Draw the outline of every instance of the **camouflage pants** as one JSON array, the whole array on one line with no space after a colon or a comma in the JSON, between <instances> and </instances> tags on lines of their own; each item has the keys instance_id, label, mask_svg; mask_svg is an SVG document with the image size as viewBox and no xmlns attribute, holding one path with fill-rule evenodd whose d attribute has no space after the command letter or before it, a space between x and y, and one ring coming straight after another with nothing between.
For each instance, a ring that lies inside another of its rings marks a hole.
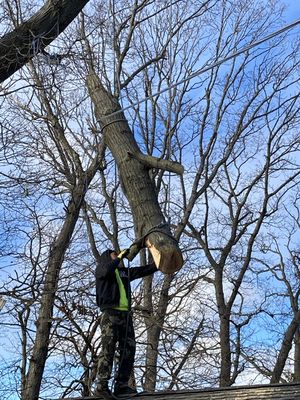
<instances>
[{"instance_id":1,"label":"camouflage pants","mask_svg":"<svg viewBox=\"0 0 300 400\"><path fill-rule=\"evenodd\" d=\"M136 346L133 324L131 314L127 312L110 309L103 311L100 322L101 332L101 351L99 356L97 373L99 382L103 384L107 383L111 377L112 370L115 353L117 351L119 355L119 359L115 382L117 384L127 384L134 365L135 350Z\"/></svg>"}]
</instances>

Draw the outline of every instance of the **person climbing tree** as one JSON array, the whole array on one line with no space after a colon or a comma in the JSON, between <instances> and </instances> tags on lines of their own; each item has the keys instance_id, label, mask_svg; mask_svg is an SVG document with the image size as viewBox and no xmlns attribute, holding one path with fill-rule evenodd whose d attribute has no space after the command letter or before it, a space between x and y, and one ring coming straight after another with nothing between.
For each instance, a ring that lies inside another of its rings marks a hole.
<instances>
[{"instance_id":1,"label":"person climbing tree","mask_svg":"<svg viewBox=\"0 0 300 400\"><path fill-rule=\"evenodd\" d=\"M97 304L102 312L101 320L100 324L102 336L101 341L101 351L99 357L97 371L97 386L94 395L103 397L110 400L112 396L108 383L111 377L114 358L117 349L120 357L115 379L114 391L113 395L119 398L137 395L137 390L128 386L128 382L133 368L136 344L131 309L131 292L130 281L152 274L157 271L155 264L151 264L140 267L126 268L121 261L129 252L129 249L123 250L117 255L117 251L107 249L100 257L97 263L96 272L96 298Z\"/></svg>"}]
</instances>

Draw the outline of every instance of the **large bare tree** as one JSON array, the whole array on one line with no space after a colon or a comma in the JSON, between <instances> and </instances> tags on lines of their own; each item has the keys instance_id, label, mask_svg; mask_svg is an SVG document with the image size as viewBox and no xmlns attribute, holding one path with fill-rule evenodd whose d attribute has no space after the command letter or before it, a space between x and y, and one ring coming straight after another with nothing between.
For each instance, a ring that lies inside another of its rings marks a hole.
<instances>
[{"instance_id":1,"label":"large bare tree","mask_svg":"<svg viewBox=\"0 0 300 400\"><path fill-rule=\"evenodd\" d=\"M132 261L138 250L147 244L160 259L157 264L164 272L172 272L181 267L182 259L177 241L183 251L186 264L175 274L159 274L154 278L147 278L136 287L133 308L136 318L138 345L136 372L138 385L150 390L160 387L180 388L204 385L232 385L258 361L246 357L253 324L272 307L266 293L252 302L255 279L263 276L256 267L256 258L263 236L280 221L283 204L288 204L288 195L298 183L298 142L293 132L297 120L298 94L293 90L298 83L297 68L298 50L296 45L290 50L284 36L211 69L194 80L189 79L190 74L201 66L218 60L259 37L278 25L280 10L272 0L259 5L255 2L222 2L211 2L95 1L75 21L68 34L61 34L54 43L62 57L51 61L51 57L39 55L24 67L21 77L28 80L28 88L14 85L15 93L3 92L1 129L2 151L1 199L3 206L1 255L9 254L20 262L16 269L25 271L12 277L1 292L8 300L0 316L16 321L22 333L22 390L25 398L36 397L40 386L47 398L47 385L57 388L57 395L90 394L95 376L95 361L99 344L98 313L93 302L93 269L96 255L109 244L118 249L139 239L131 250ZM20 219L13 220L19 209L32 224L22 231ZM271 360L261 351L260 365L276 365L276 354ZM60 382L51 370L54 365L67 374ZM285 359L285 350L276 376L282 375ZM32 244L23 250L24 236ZM13 232L19 232L21 237L13 242ZM71 376L75 366L79 369L75 377ZM147 262L143 251L141 262ZM41 208L49 203L47 212Z\"/></svg>"}]
</instances>

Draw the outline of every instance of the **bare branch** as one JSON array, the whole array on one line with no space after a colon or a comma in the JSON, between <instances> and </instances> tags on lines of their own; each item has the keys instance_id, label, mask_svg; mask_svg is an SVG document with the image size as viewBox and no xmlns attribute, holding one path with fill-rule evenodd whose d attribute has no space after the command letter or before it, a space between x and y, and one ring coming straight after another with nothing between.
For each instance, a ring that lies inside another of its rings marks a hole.
<instances>
[{"instance_id":1,"label":"bare branch","mask_svg":"<svg viewBox=\"0 0 300 400\"><path fill-rule=\"evenodd\" d=\"M128 152L128 156L133 158L137 160L143 164L148 168L161 169L166 171L173 172L179 175L183 174L184 170L183 166L179 163L169 160L167 160L148 155L143 154L140 152L136 152L134 153Z\"/></svg>"}]
</instances>

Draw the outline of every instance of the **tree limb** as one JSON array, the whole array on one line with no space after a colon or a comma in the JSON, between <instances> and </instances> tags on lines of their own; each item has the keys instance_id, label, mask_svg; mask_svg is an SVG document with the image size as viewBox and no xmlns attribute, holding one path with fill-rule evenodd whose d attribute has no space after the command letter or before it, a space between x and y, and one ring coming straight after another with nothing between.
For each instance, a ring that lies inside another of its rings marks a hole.
<instances>
[{"instance_id":1,"label":"tree limb","mask_svg":"<svg viewBox=\"0 0 300 400\"><path fill-rule=\"evenodd\" d=\"M90 0L47 0L45 4L30 18L14 30L4 35L0 40L0 82L3 82L23 66L31 59L40 52L63 32L64 30L74 19L88 2Z\"/></svg>"},{"instance_id":2,"label":"tree limb","mask_svg":"<svg viewBox=\"0 0 300 400\"><path fill-rule=\"evenodd\" d=\"M128 152L128 156L137 160L149 168L161 169L181 175L183 174L184 170L183 166L180 163L169 160L167 160L148 155L145 155L140 152L136 152L134 153Z\"/></svg>"}]
</instances>

